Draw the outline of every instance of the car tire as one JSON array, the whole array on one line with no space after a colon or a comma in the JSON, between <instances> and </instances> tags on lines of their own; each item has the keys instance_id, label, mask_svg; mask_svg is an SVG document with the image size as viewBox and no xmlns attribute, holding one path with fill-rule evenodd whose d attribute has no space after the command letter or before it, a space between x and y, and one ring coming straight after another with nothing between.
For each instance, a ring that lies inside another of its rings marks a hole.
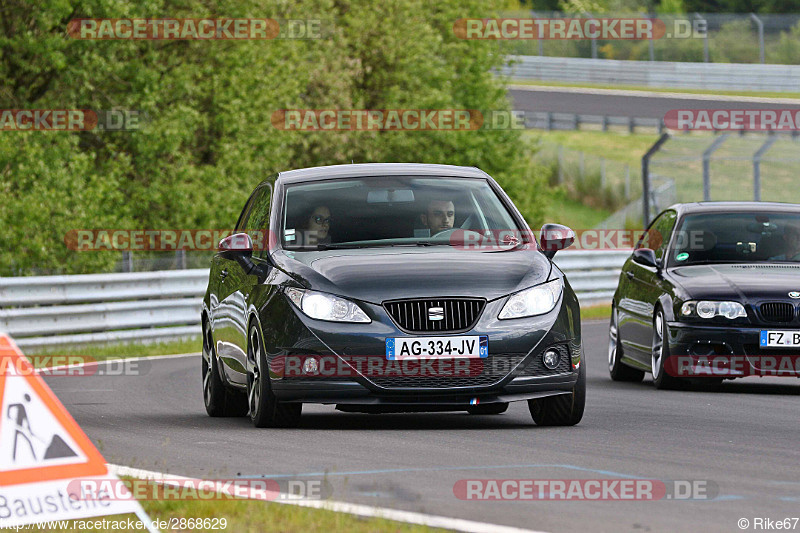
<instances>
[{"instance_id":1,"label":"car tire","mask_svg":"<svg viewBox=\"0 0 800 533\"><path fill-rule=\"evenodd\" d=\"M247 398L244 394L228 389L222 381L219 370L212 333L207 322L203 321L202 375L204 402L207 414L212 417L236 417L245 416L248 411Z\"/></svg>"},{"instance_id":2,"label":"car tire","mask_svg":"<svg viewBox=\"0 0 800 533\"><path fill-rule=\"evenodd\" d=\"M681 383L680 379L670 375L666 371L664 367L664 363L669 356L668 328L665 316L662 309L657 308L654 319L653 326L653 338L651 346L651 370L653 377L653 383L657 389L668 390L678 388Z\"/></svg>"},{"instance_id":3,"label":"car tire","mask_svg":"<svg viewBox=\"0 0 800 533\"><path fill-rule=\"evenodd\" d=\"M467 407L467 412L472 415L495 415L504 413L508 409L509 405L508 403L491 403L493 404L476 405Z\"/></svg>"},{"instance_id":4,"label":"car tire","mask_svg":"<svg viewBox=\"0 0 800 533\"><path fill-rule=\"evenodd\" d=\"M272 427L289 428L299 426L302 410L302 403L285 403L278 400L271 390L268 368L261 335L257 326L252 323L248 340L248 358L253 370L248 372L247 383L247 396L251 421L256 428Z\"/></svg>"},{"instance_id":5,"label":"car tire","mask_svg":"<svg viewBox=\"0 0 800 533\"><path fill-rule=\"evenodd\" d=\"M622 344L619 338L618 313L616 306L612 304L611 316L609 330L608 358L610 378L614 381L627 382L639 382L643 380L645 372L626 365L620 361L622 354Z\"/></svg>"},{"instance_id":6,"label":"car tire","mask_svg":"<svg viewBox=\"0 0 800 533\"><path fill-rule=\"evenodd\" d=\"M532 400L527 400L531 416L536 424L542 426L570 426L575 425L582 419L585 405L586 380L585 360L582 360L579 368L578 379L571 393Z\"/></svg>"}]
</instances>

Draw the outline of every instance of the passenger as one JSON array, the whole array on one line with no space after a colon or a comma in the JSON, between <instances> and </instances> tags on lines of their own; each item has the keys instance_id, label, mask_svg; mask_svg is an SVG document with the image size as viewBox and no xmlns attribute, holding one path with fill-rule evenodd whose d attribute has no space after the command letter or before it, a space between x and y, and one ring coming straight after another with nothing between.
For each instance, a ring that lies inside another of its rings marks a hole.
<instances>
[{"instance_id":1,"label":"passenger","mask_svg":"<svg viewBox=\"0 0 800 533\"><path fill-rule=\"evenodd\" d=\"M781 260L800 261L800 227L791 224L787 224L784 229L783 239L784 241L784 253L770 258L772 260Z\"/></svg>"}]
</instances>

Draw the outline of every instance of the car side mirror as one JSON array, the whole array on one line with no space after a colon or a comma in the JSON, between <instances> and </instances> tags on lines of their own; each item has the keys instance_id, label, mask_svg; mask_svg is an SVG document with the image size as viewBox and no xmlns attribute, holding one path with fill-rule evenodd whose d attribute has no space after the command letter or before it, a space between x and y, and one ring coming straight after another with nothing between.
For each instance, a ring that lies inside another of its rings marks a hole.
<instances>
[{"instance_id":1,"label":"car side mirror","mask_svg":"<svg viewBox=\"0 0 800 533\"><path fill-rule=\"evenodd\" d=\"M641 265L647 266L655 268L659 268L658 262L656 258L654 250L647 248L639 248L634 250L633 255L633 261Z\"/></svg>"},{"instance_id":2,"label":"car side mirror","mask_svg":"<svg viewBox=\"0 0 800 533\"><path fill-rule=\"evenodd\" d=\"M552 259L557 251L567 248L573 244L575 239L575 234L573 230L563 225L557 224L549 223L542 226L540 234L540 244L546 257Z\"/></svg>"},{"instance_id":3,"label":"car side mirror","mask_svg":"<svg viewBox=\"0 0 800 533\"><path fill-rule=\"evenodd\" d=\"M250 272L255 265L252 261L253 247L253 243L251 237L246 233L237 233L226 237L219 241L218 248L218 252L223 258L235 261L240 264L247 274Z\"/></svg>"}]
</instances>

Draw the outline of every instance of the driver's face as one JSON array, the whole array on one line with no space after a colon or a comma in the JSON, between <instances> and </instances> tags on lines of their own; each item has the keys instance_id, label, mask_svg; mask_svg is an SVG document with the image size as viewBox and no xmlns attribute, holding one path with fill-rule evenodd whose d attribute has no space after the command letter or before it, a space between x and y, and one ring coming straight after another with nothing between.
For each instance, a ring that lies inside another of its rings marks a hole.
<instances>
[{"instance_id":1,"label":"driver's face","mask_svg":"<svg viewBox=\"0 0 800 533\"><path fill-rule=\"evenodd\" d=\"M430 230L432 235L453 228L454 224L454 205L452 201L433 201L428 206L427 213L422 215L422 221Z\"/></svg>"}]
</instances>

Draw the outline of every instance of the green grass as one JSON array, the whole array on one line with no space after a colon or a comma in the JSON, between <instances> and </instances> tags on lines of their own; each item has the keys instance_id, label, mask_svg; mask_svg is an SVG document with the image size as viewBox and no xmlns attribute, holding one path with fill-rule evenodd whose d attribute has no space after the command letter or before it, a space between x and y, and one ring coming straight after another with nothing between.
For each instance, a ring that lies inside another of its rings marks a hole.
<instances>
[{"instance_id":1,"label":"green grass","mask_svg":"<svg viewBox=\"0 0 800 533\"><path fill-rule=\"evenodd\" d=\"M577 150L613 161L630 164L634 172L641 164L641 158L645 153L655 142L659 136L654 133L633 133L635 134L595 131L583 131L535 131L525 132L530 136L539 138L542 143L562 145L571 150Z\"/></svg>"},{"instance_id":2,"label":"green grass","mask_svg":"<svg viewBox=\"0 0 800 533\"><path fill-rule=\"evenodd\" d=\"M671 88L657 88L642 86L621 85L609 84L575 83L550 81L524 80L518 80L510 79L508 85L521 85L551 87L575 87L580 88L630 90L647 92L670 93L733 96L745 96L775 98L795 99L800 98L800 92L770 92L748 91L709 90L699 89Z\"/></svg>"},{"instance_id":3,"label":"green grass","mask_svg":"<svg viewBox=\"0 0 800 533\"><path fill-rule=\"evenodd\" d=\"M611 305L596 305L595 306L583 307L581 309L581 320L606 320L610 318Z\"/></svg>"},{"instance_id":4,"label":"green grass","mask_svg":"<svg viewBox=\"0 0 800 533\"><path fill-rule=\"evenodd\" d=\"M87 357L97 361L113 359L201 352L202 344L199 334L197 337L189 340L174 341L148 344L137 343L76 346L68 346L50 347L39 350L25 350L26 355L36 367L41 366L49 366L53 361L48 361L47 356Z\"/></svg>"},{"instance_id":5,"label":"green grass","mask_svg":"<svg viewBox=\"0 0 800 533\"><path fill-rule=\"evenodd\" d=\"M561 198L553 201L547 208L545 218L545 222L562 224L576 230L593 228L608 217L611 213L605 209L589 207L575 200L565 198Z\"/></svg>"}]
</instances>

